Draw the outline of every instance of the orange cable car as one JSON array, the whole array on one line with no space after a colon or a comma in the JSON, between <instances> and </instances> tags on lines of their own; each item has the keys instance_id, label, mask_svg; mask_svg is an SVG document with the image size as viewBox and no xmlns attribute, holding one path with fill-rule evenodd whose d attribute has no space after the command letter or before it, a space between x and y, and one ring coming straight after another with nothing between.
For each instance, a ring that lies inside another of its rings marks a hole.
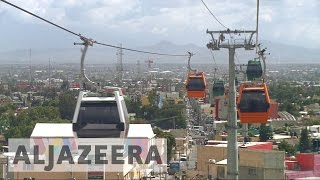
<instances>
[{"instance_id":1,"label":"orange cable car","mask_svg":"<svg viewBox=\"0 0 320 180\"><path fill-rule=\"evenodd\" d=\"M206 96L206 83L205 76L204 72L199 72L201 73L192 74L188 74L188 78L186 84L187 93L187 97L192 98L205 98Z\"/></svg>"},{"instance_id":2,"label":"orange cable car","mask_svg":"<svg viewBox=\"0 0 320 180\"><path fill-rule=\"evenodd\" d=\"M245 84L241 84L239 97L237 101L237 105L241 124L242 123L267 123L267 122L269 115L270 100L266 83L263 83L260 87L258 86L248 87L247 88Z\"/></svg>"}]
</instances>

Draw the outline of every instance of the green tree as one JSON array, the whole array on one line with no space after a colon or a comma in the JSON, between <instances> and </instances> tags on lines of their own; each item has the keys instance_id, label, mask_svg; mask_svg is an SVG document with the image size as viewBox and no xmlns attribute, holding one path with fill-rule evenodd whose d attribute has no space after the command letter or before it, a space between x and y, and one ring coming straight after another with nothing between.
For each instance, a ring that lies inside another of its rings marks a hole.
<instances>
[{"instance_id":1,"label":"green tree","mask_svg":"<svg viewBox=\"0 0 320 180\"><path fill-rule=\"evenodd\" d=\"M282 140L278 146L278 149L281 151L285 151L290 156L294 155L296 151L295 147L287 142L288 141Z\"/></svg>"},{"instance_id":2,"label":"green tree","mask_svg":"<svg viewBox=\"0 0 320 180\"><path fill-rule=\"evenodd\" d=\"M154 133L155 133L157 138L166 138L167 140L167 158L168 162L171 160L173 152L172 151L174 146L176 145L174 136L170 133L168 132L164 132L157 128L155 130L154 128Z\"/></svg>"},{"instance_id":3,"label":"green tree","mask_svg":"<svg viewBox=\"0 0 320 180\"><path fill-rule=\"evenodd\" d=\"M140 99L136 100L136 101L133 99L129 98L125 98L126 108L127 106L127 111L130 113L136 113L136 117L141 117L143 116L142 109L142 105Z\"/></svg>"},{"instance_id":4,"label":"green tree","mask_svg":"<svg viewBox=\"0 0 320 180\"><path fill-rule=\"evenodd\" d=\"M69 89L70 85L68 80L64 80L61 85L60 89L63 91L67 91Z\"/></svg>"},{"instance_id":5,"label":"green tree","mask_svg":"<svg viewBox=\"0 0 320 180\"><path fill-rule=\"evenodd\" d=\"M42 106L49 106L58 107L59 105L59 100L55 99L53 100L47 100L43 102Z\"/></svg>"},{"instance_id":6,"label":"green tree","mask_svg":"<svg viewBox=\"0 0 320 180\"><path fill-rule=\"evenodd\" d=\"M74 94L70 92L65 92L67 93L62 93L59 97L59 110L61 118L64 119L72 120L74 113L76 104L76 100Z\"/></svg>"},{"instance_id":7,"label":"green tree","mask_svg":"<svg viewBox=\"0 0 320 180\"><path fill-rule=\"evenodd\" d=\"M304 128L301 132L301 134L299 144L299 150L302 154L303 153L307 152L311 150L311 146L310 139L308 135L308 131L307 128Z\"/></svg>"},{"instance_id":8,"label":"green tree","mask_svg":"<svg viewBox=\"0 0 320 180\"><path fill-rule=\"evenodd\" d=\"M268 140L273 138L273 134L272 130L270 126L266 126L265 124L261 124L259 130L259 138L261 142L266 142Z\"/></svg>"},{"instance_id":9,"label":"green tree","mask_svg":"<svg viewBox=\"0 0 320 180\"><path fill-rule=\"evenodd\" d=\"M156 90L153 90L149 92L148 99L152 107L153 106L158 106L158 102L159 104L158 100L158 96L156 92Z\"/></svg>"},{"instance_id":10,"label":"green tree","mask_svg":"<svg viewBox=\"0 0 320 180\"><path fill-rule=\"evenodd\" d=\"M65 120L64 120L59 117L59 112L58 108L50 106L45 107L37 106L38 107L33 107L29 109L25 110L21 112L16 116L13 115L13 113L8 113L8 115L7 119L9 119L8 124L8 128L5 129L4 134L6 139L11 138L29 138L36 123L65 123L69 121Z\"/></svg>"},{"instance_id":11,"label":"green tree","mask_svg":"<svg viewBox=\"0 0 320 180\"><path fill-rule=\"evenodd\" d=\"M41 106L42 105L42 101L39 99L35 99L37 100L32 100L31 105L32 106Z\"/></svg>"}]
</instances>

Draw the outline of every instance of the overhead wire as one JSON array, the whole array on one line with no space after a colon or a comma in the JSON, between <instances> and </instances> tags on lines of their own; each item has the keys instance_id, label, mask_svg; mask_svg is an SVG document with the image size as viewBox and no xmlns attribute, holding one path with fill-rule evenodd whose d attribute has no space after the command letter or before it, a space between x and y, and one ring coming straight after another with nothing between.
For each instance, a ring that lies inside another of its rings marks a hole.
<instances>
[{"instance_id":1,"label":"overhead wire","mask_svg":"<svg viewBox=\"0 0 320 180\"><path fill-rule=\"evenodd\" d=\"M227 29L230 29L227 27L220 21L219 20L212 12L208 7L204 1L205 0L201 0L202 4L205 6L208 11L218 23L222 26Z\"/></svg>"},{"instance_id":2,"label":"overhead wire","mask_svg":"<svg viewBox=\"0 0 320 180\"><path fill-rule=\"evenodd\" d=\"M214 62L215 67L214 71L215 69L214 76L214 80L216 77L216 73L218 72L219 68L217 68L217 64L213 53L212 50L209 49L211 55Z\"/></svg>"},{"instance_id":3,"label":"overhead wire","mask_svg":"<svg viewBox=\"0 0 320 180\"><path fill-rule=\"evenodd\" d=\"M55 23L37 15L31 12L16 5L5 0L0 0L1 1L11 6L24 12L41 20L56 27L65 31L73 35L77 36L81 38L84 38L88 40L88 38L86 38L79 33L75 33L75 32L68 29ZM122 47L105 43L97 42L99 41L93 41L92 39L92 43L113 48L121 49L129 51L141 53L148 54L163 56L172 56L187 57L190 55L188 54L176 54L162 53L147 51L140 50L129 48Z\"/></svg>"},{"instance_id":4,"label":"overhead wire","mask_svg":"<svg viewBox=\"0 0 320 180\"><path fill-rule=\"evenodd\" d=\"M121 49L120 48L124 50L135 52L147 54L159 55L162 56L182 56L186 57L190 55L186 54L173 54L161 53L155 52L145 51L139 50L128 48L112 45L104 43L99 43L101 42L94 41L94 43L100 45L109 47L113 48L117 48Z\"/></svg>"}]
</instances>

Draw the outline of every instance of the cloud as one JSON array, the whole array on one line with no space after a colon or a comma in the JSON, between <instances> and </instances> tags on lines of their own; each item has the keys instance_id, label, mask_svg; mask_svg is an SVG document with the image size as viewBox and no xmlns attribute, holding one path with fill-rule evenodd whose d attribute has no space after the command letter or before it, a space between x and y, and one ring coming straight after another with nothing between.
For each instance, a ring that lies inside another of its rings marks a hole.
<instances>
[{"instance_id":1,"label":"cloud","mask_svg":"<svg viewBox=\"0 0 320 180\"><path fill-rule=\"evenodd\" d=\"M155 34L166 34L166 33L168 29L169 28L163 27L154 27L151 32Z\"/></svg>"},{"instance_id":2,"label":"cloud","mask_svg":"<svg viewBox=\"0 0 320 180\"><path fill-rule=\"evenodd\" d=\"M12 0L11 2L57 23L81 30L88 30L96 32L103 32L107 35L111 33L115 36L122 36L129 33L131 36L135 36L142 41L155 41L162 38L171 41L185 43L195 42L205 44L209 38L205 31L206 29L219 30L224 29L219 23L215 21L208 11L204 7L200 0L163 0L159 1L141 0ZM320 34L319 22L320 24L319 0L269 0L267 1L260 1L260 35L262 39L273 40L300 44L304 41L311 42L310 46L318 46L320 41ZM208 6L215 15L224 25L233 29L254 29L256 21L256 0L237 1L231 0L205 0ZM0 6L0 13L16 19L22 23L39 23L41 22L28 15L1 3ZM154 37L154 35L158 35L154 38L150 39L144 38L145 36ZM1 17L1 21L8 19Z\"/></svg>"}]
</instances>

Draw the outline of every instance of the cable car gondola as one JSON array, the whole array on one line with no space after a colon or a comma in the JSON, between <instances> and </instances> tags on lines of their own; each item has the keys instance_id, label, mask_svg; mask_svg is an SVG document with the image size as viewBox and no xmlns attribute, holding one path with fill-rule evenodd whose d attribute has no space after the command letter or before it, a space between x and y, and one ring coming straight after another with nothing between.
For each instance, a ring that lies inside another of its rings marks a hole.
<instances>
[{"instance_id":1,"label":"cable car gondola","mask_svg":"<svg viewBox=\"0 0 320 180\"><path fill-rule=\"evenodd\" d=\"M187 97L192 98L205 98L206 96L206 84L205 75L202 71L201 73L191 74L188 75L188 78L186 84L187 93Z\"/></svg>"},{"instance_id":2,"label":"cable car gondola","mask_svg":"<svg viewBox=\"0 0 320 180\"><path fill-rule=\"evenodd\" d=\"M250 82L251 81L255 79L260 78L262 76L263 72L261 64L262 63L258 60L249 60L248 62L247 71L246 69L247 78Z\"/></svg>"},{"instance_id":3,"label":"cable car gondola","mask_svg":"<svg viewBox=\"0 0 320 180\"><path fill-rule=\"evenodd\" d=\"M240 88L240 92L238 100L238 110L241 124L242 123L267 123L267 122L269 115L270 100L268 92L267 85L263 82L262 86L254 87L245 87L245 84L241 84Z\"/></svg>"},{"instance_id":4,"label":"cable car gondola","mask_svg":"<svg viewBox=\"0 0 320 180\"><path fill-rule=\"evenodd\" d=\"M218 80L214 82L212 89L212 93L214 97L219 96L223 96L225 91L224 82L225 81L219 80Z\"/></svg>"},{"instance_id":5,"label":"cable car gondola","mask_svg":"<svg viewBox=\"0 0 320 180\"><path fill-rule=\"evenodd\" d=\"M105 92L100 90L100 83L94 83L86 76L84 67L84 63L85 57L88 47L93 45L93 41L84 37L80 37L83 43L75 43L75 45L84 45L84 48L80 51L82 52L80 68L81 72L80 77L83 85L78 97L73 119L72 125L75 138L126 138L129 126L129 121L128 114L121 88L113 87L107 87ZM90 88L90 87L97 88L92 92L85 89Z\"/></svg>"},{"instance_id":6,"label":"cable car gondola","mask_svg":"<svg viewBox=\"0 0 320 180\"><path fill-rule=\"evenodd\" d=\"M128 130L129 123L128 114L124 99L119 91L116 90L112 93L108 92L108 94L104 95L101 93L96 93L81 91L80 92L76 106L75 112L73 118L73 130L75 134L75 137L82 138L122 138L126 137Z\"/></svg>"}]
</instances>

